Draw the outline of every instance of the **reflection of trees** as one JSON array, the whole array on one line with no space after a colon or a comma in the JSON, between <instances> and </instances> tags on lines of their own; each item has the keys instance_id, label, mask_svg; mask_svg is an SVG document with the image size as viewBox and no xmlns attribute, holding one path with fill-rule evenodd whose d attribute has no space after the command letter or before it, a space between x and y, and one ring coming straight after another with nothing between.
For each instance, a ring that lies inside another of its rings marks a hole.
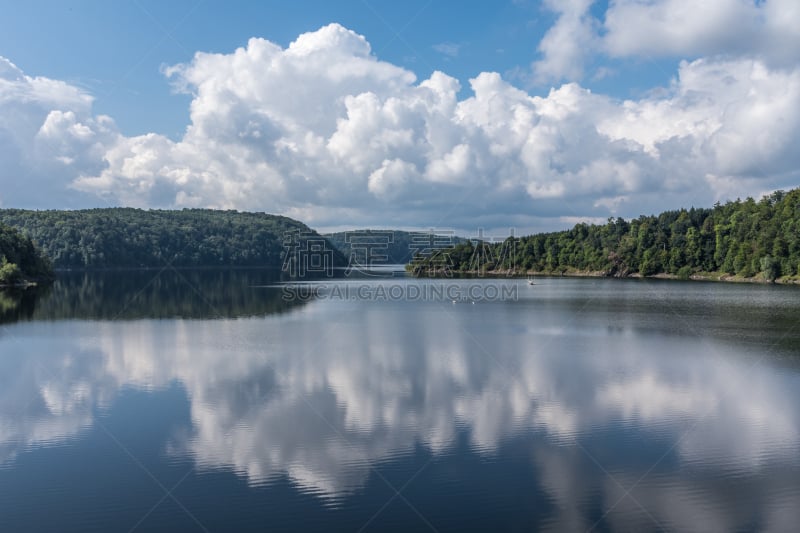
<instances>
[{"instance_id":1,"label":"reflection of trees","mask_svg":"<svg viewBox=\"0 0 800 533\"><path fill-rule=\"evenodd\" d=\"M0 293L0 317L5 318L6 314L11 315L18 308L19 304L18 299L15 294L10 294L9 291L1 290Z\"/></svg>"},{"instance_id":2,"label":"reflection of trees","mask_svg":"<svg viewBox=\"0 0 800 533\"><path fill-rule=\"evenodd\" d=\"M50 293L49 286L43 287L31 287L24 289L0 289L0 324L10 322L14 322L32 318L37 299Z\"/></svg>"},{"instance_id":3,"label":"reflection of trees","mask_svg":"<svg viewBox=\"0 0 800 533\"><path fill-rule=\"evenodd\" d=\"M94 319L183 318L225 318L262 315L284 312L303 302L283 300L280 288L271 285L281 281L281 272L268 270L208 270L158 271L154 270L80 273L62 273L52 287L0 292L0 323L25 319Z\"/></svg>"}]
</instances>

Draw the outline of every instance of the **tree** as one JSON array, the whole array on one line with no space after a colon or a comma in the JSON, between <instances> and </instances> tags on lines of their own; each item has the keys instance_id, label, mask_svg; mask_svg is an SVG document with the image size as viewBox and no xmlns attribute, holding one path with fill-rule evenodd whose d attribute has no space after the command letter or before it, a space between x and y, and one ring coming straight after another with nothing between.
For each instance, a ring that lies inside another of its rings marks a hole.
<instances>
[{"instance_id":1,"label":"tree","mask_svg":"<svg viewBox=\"0 0 800 533\"><path fill-rule=\"evenodd\" d=\"M22 272L17 264L8 262L4 256L0 268L0 285L15 285L23 282L24 280Z\"/></svg>"},{"instance_id":2,"label":"tree","mask_svg":"<svg viewBox=\"0 0 800 533\"><path fill-rule=\"evenodd\" d=\"M773 283L779 275L779 265L772 257L768 256L763 256L760 261L761 271L762 276L767 280Z\"/></svg>"}]
</instances>

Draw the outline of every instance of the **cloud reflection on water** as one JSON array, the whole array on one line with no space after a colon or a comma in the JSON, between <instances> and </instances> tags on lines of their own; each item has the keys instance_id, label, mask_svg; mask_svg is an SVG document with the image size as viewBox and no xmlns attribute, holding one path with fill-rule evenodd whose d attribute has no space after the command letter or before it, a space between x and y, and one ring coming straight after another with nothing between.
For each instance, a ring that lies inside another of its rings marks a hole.
<instances>
[{"instance_id":1,"label":"cloud reflection on water","mask_svg":"<svg viewBox=\"0 0 800 533\"><path fill-rule=\"evenodd\" d=\"M639 440L656 458L678 445L631 494L650 512L673 527L689 527L686 516L714 528L733 529L748 521L715 498L715 484L726 471L747 486L762 486L768 472L797 471L800 446L800 376L775 358L754 359L753 347L739 348L718 338L668 334L643 327L648 318L634 315L622 326L600 327L600 312L589 311L577 335L573 326L558 326L552 310L536 311L502 303L453 307L434 302L408 303L319 302L286 315L232 320L141 320L121 322L61 322L17 324L0 334L3 357L0 361L0 460L7 465L23 450L74 438L91 425L97 410L109 408L123 387L157 391L176 381L185 388L190 408L190 428L163 445L170 455L191 457L199 469L232 469L256 486L285 475L305 490L330 498L340 499L363 488L372 467L411 453L419 443L436 457L445 457L465 430L473 452L490 457L514 439L530 439L531 460L559 512L558 527L590 527L579 510L594 490L610 505L625 492L596 468L575 444L580 443L624 487L633 486L650 465L633 461L601 436L616 432L623 441ZM760 502L767 530L799 518L771 500ZM625 498L618 508L630 511L621 527L651 527L634 501ZM776 479L775 483L791 487L792 480Z\"/></svg>"}]
</instances>

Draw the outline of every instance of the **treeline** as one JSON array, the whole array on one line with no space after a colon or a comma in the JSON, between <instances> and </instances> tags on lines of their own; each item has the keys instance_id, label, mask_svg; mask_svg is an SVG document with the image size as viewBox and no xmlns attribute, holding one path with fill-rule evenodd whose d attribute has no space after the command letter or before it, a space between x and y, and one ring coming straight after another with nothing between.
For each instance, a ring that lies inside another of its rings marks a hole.
<instances>
[{"instance_id":1,"label":"treeline","mask_svg":"<svg viewBox=\"0 0 800 533\"><path fill-rule=\"evenodd\" d=\"M30 238L26 237L17 230L0 222L0 286L17 285L35 281L39 282L51 279L53 275L50 263L34 246Z\"/></svg>"},{"instance_id":2,"label":"treeline","mask_svg":"<svg viewBox=\"0 0 800 533\"><path fill-rule=\"evenodd\" d=\"M37 211L13 209L0 210L0 221L16 227L34 242L58 269L162 268L168 265L176 267L260 267L281 268L286 251L299 254L308 247L308 241L325 241L326 255L334 266L347 265L344 257L320 236L300 222L286 217L257 213L200 209L168 210L145 210L129 208L104 208L72 211L57 210Z\"/></svg>"},{"instance_id":3,"label":"treeline","mask_svg":"<svg viewBox=\"0 0 800 533\"><path fill-rule=\"evenodd\" d=\"M751 198L716 205L712 208L667 211L657 216L641 216L635 220L611 219L604 225L579 224L567 231L538 234L520 238L509 238L499 243L467 242L428 257L417 256L409 268L417 275L440 275L449 271L470 273L500 271L519 274L527 272L564 273L572 271L600 273L609 276L672 274L685 279L697 273L713 273L735 275L745 278L760 275L769 280L784 276L797 276L800 272L800 188L788 192L778 191L757 201Z\"/></svg>"}]
</instances>

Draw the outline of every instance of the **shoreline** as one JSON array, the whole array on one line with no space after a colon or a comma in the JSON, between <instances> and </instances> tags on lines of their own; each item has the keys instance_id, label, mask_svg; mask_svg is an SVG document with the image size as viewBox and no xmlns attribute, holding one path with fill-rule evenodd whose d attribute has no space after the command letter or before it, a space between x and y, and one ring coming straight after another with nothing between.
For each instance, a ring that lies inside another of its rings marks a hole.
<instances>
[{"instance_id":1,"label":"shoreline","mask_svg":"<svg viewBox=\"0 0 800 533\"><path fill-rule=\"evenodd\" d=\"M32 287L36 287L40 285L40 282L26 280L18 283L6 284L0 284L0 289L27 289Z\"/></svg>"},{"instance_id":2,"label":"shoreline","mask_svg":"<svg viewBox=\"0 0 800 533\"><path fill-rule=\"evenodd\" d=\"M639 273L622 276L609 275L606 271L579 271L549 272L529 271L524 273L494 270L485 272L469 271L453 273L453 277L481 277L498 278L502 277L524 279L530 276L536 276L544 278L556 278L560 277L585 278L632 279L653 279L683 281L704 281L722 283L732 283L770 285L800 285L800 279L782 277L771 281L755 276L748 278L717 272L701 272L695 273L685 279L674 274L660 273L649 276L644 276ZM409 275L421 278L439 278L444 276L436 275L417 275L408 270Z\"/></svg>"},{"instance_id":3,"label":"shoreline","mask_svg":"<svg viewBox=\"0 0 800 533\"><path fill-rule=\"evenodd\" d=\"M800 277L783 277L770 281L757 276L747 278L718 272L697 272L686 278L674 274L660 273L649 276L644 276L639 273L635 273L623 276L610 275L605 271L583 271L573 270L561 272L532 271L522 272L512 272L505 270L452 272L450 276L441 275L436 273L432 275L418 275L409 270L405 270L407 274L413 277L434 279L446 277L463 278L496 278L523 279L533 276L545 278L556 278L560 277L583 278L636 279L651 279L685 281L702 281L724 283L733 283L771 285L800 285ZM150 271L159 270L159 267L119 267L115 268L75 269L54 269L55 278L60 274ZM173 267L177 270L200 270L204 271L223 270L281 270L274 267L244 266L207 266L205 267ZM23 289L42 285L42 280L27 280L14 284L0 284L0 289Z\"/></svg>"}]
</instances>

